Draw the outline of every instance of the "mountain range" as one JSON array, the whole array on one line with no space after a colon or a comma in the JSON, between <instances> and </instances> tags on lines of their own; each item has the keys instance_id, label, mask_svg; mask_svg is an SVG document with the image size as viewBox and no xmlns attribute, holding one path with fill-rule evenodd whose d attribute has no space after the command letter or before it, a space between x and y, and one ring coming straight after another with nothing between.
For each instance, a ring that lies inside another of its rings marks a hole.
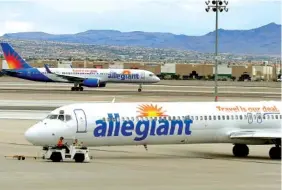
<instances>
[{"instance_id":1,"label":"mountain range","mask_svg":"<svg viewBox=\"0 0 282 190\"><path fill-rule=\"evenodd\" d=\"M128 32L122 32L115 30L89 30L84 32L73 34L50 34L42 32L31 32L9 33L3 35L2 38L25 40L39 40L60 42L89 44L102 45L127 46L135 46L153 48L168 48L184 50L190 50L205 53L213 53L215 50L215 31L213 31L201 36L176 35L171 33L149 32L138 31ZM219 52L224 53L256 55L264 55L281 56L281 26L275 23L271 23L260 27L248 30L228 30L220 29L218 30L219 40Z\"/></svg>"}]
</instances>

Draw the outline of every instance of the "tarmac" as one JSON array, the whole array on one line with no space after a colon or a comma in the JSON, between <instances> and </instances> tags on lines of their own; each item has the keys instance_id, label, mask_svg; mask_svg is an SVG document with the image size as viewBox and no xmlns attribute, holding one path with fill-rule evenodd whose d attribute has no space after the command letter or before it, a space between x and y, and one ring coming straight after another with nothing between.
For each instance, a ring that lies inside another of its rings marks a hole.
<instances>
[{"instance_id":1,"label":"tarmac","mask_svg":"<svg viewBox=\"0 0 282 190\"><path fill-rule=\"evenodd\" d=\"M232 154L232 144L175 145L148 146L148 152L141 146L99 147L91 148L91 155L95 158L89 163L54 163L39 159L27 159L23 161L3 157L9 155L21 154L33 156L41 156L41 148L33 146L24 139L24 131L47 115L52 109L65 104L76 102L112 101L115 96L115 102L135 101L214 101L213 94L199 96L186 96L179 94L172 96L166 93L167 86L158 87L163 93L153 94L154 88L148 89L152 94L133 92L133 86L127 88L126 85L115 84L107 88L108 92L104 91L97 94L95 90L88 89L91 93L69 91L69 86L58 85L57 89L41 91L37 89L36 93L31 93L26 90L4 91L0 89L0 177L1 189L20 190L42 189L67 190L78 189L133 190L145 189L154 190L188 189L197 190L233 190L242 189L246 190L261 189L276 190L281 189L281 162L269 159L268 152L271 146L250 146L250 155L246 158L235 158ZM281 96L276 95L272 97L263 94L246 97L239 94L229 97L227 92L224 96L219 95L219 101L254 101L281 100ZM256 88L263 87L265 91L278 92L279 86L270 86L255 86ZM40 88L40 85L33 86L28 82L22 82L26 84L23 88ZM123 94L116 94L112 88L117 88L121 91L127 91ZM246 93L250 92L249 87L241 87L240 91ZM12 88L16 81L11 81L10 85L6 80L6 87ZM237 85L230 85L230 89ZM239 91L236 87L232 91ZM179 86L179 91L184 90ZM206 88L197 87L201 90Z\"/></svg>"}]
</instances>

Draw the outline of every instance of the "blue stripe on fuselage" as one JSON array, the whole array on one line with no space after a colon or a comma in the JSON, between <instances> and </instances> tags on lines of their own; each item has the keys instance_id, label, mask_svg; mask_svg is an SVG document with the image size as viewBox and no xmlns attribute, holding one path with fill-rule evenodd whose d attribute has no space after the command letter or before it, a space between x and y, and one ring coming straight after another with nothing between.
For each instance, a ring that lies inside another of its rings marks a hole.
<instances>
[{"instance_id":1,"label":"blue stripe on fuselage","mask_svg":"<svg viewBox=\"0 0 282 190\"><path fill-rule=\"evenodd\" d=\"M31 68L29 69L17 69L9 70L3 69L3 72L7 75L13 77L15 77L28 80L42 82L55 82L43 74L36 68ZM10 71L12 72L7 72Z\"/></svg>"}]
</instances>

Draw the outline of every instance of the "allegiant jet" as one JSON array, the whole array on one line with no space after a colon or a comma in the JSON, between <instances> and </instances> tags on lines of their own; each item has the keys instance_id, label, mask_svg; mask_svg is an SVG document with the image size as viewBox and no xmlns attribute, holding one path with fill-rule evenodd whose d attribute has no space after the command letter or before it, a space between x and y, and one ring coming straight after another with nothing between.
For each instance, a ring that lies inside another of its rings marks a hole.
<instances>
[{"instance_id":1,"label":"allegiant jet","mask_svg":"<svg viewBox=\"0 0 282 190\"><path fill-rule=\"evenodd\" d=\"M47 117L30 128L25 133L26 139L34 145L43 147L55 145L61 136L68 140L77 139L82 142L86 146L109 146L142 145L146 147L150 145L179 144L225 143L229 143L234 144L233 151L234 156L241 157L246 157L249 153L249 149L247 145L267 145L274 144L275 146L270 149L269 154L270 158L275 159L281 159L281 125L282 117L281 112L282 106L281 102L270 101L268 102L164 102L152 103L148 102L120 103L93 103L73 104L60 107L52 111Z\"/></svg>"},{"instance_id":2,"label":"allegiant jet","mask_svg":"<svg viewBox=\"0 0 282 190\"><path fill-rule=\"evenodd\" d=\"M105 69L83 68L50 68L46 65L43 66L46 68L35 68L31 66L7 43L1 43L1 45L7 65L3 64L2 67L2 72L9 76L33 81L46 82L68 83L72 83L75 85L70 89L73 91L83 91L83 86L97 88L105 87L107 83L135 83L139 84L138 92L142 92L142 84L156 83L161 80L153 73L149 71L144 70L128 69Z\"/></svg>"}]
</instances>

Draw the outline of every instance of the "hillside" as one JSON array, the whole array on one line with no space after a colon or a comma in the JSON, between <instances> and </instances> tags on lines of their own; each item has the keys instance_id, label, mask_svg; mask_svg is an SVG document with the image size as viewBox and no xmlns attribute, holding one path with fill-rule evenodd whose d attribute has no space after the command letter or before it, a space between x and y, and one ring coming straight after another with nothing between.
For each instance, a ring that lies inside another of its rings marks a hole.
<instances>
[{"instance_id":1,"label":"hillside","mask_svg":"<svg viewBox=\"0 0 282 190\"><path fill-rule=\"evenodd\" d=\"M177 35L169 33L156 33L136 31L130 32L122 32L114 30L89 30L87 31L75 34L65 34L57 35L40 32L28 32L4 34L2 38L26 40L40 40L73 43L79 43L101 45L130 46L134 46L156 48L170 48L184 50L191 50L206 53L214 53L215 31L214 31L202 36L195 36ZM281 55L281 25L270 23L270 24L257 28L249 30L229 30L219 29L219 51L222 53L245 54L256 55Z\"/></svg>"}]
</instances>

